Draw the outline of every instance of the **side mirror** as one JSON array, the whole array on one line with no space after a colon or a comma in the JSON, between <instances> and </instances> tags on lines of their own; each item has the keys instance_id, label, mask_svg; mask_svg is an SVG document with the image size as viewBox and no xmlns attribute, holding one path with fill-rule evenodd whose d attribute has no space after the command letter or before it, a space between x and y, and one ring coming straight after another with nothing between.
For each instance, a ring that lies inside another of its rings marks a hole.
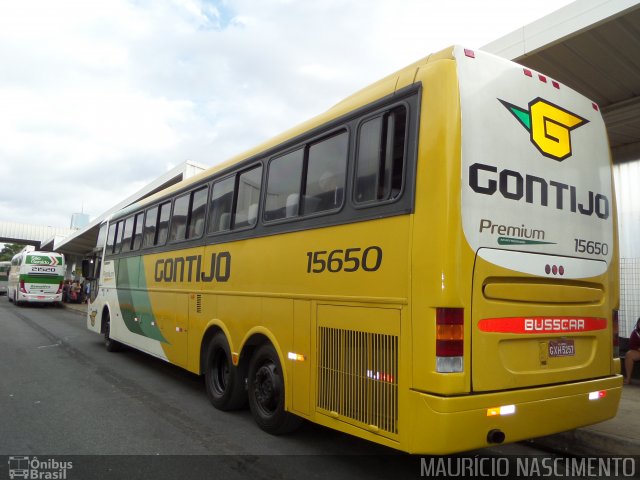
<instances>
[{"instance_id":1,"label":"side mirror","mask_svg":"<svg viewBox=\"0 0 640 480\"><path fill-rule=\"evenodd\" d=\"M86 279L91 279L93 276L93 262L94 261L85 259L86 260L82 260L82 276Z\"/></svg>"}]
</instances>

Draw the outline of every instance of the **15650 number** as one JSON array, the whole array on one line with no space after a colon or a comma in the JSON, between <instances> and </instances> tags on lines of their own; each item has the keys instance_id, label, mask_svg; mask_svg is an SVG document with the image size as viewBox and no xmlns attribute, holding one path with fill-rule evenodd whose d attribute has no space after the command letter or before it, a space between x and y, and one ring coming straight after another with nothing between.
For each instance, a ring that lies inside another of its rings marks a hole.
<instances>
[{"instance_id":1,"label":"15650 number","mask_svg":"<svg viewBox=\"0 0 640 480\"><path fill-rule=\"evenodd\" d=\"M321 273L325 271L334 273L341 272L354 272L360 269L369 272L377 271L380 267L382 262L383 254L381 247L377 246L370 246L364 249L358 247L328 251L321 251L307 252L308 261L307 264L307 273Z\"/></svg>"},{"instance_id":2,"label":"15650 number","mask_svg":"<svg viewBox=\"0 0 640 480\"><path fill-rule=\"evenodd\" d=\"M582 239L574 238L575 246L575 252L599 255L608 255L609 248L607 243L603 243L599 242L589 241Z\"/></svg>"}]
</instances>

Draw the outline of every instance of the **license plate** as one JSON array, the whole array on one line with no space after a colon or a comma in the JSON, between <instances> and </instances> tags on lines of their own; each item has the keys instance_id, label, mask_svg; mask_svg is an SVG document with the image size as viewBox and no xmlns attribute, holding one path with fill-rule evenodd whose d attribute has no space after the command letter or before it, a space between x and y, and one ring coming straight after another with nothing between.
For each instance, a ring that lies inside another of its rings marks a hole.
<instances>
[{"instance_id":1,"label":"license plate","mask_svg":"<svg viewBox=\"0 0 640 480\"><path fill-rule=\"evenodd\" d=\"M548 346L549 357L558 357L575 356L575 349L574 340L558 340L556 341L549 341Z\"/></svg>"}]
</instances>

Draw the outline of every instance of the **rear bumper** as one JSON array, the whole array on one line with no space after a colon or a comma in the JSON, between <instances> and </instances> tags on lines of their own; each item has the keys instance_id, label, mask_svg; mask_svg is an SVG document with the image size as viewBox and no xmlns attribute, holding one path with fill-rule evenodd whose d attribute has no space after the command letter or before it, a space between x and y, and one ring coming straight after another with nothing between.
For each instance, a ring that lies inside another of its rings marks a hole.
<instances>
[{"instance_id":1,"label":"rear bumper","mask_svg":"<svg viewBox=\"0 0 640 480\"><path fill-rule=\"evenodd\" d=\"M62 294L26 294L18 291L17 296L17 301L21 302L36 303L53 303L62 301Z\"/></svg>"},{"instance_id":2,"label":"rear bumper","mask_svg":"<svg viewBox=\"0 0 640 480\"><path fill-rule=\"evenodd\" d=\"M411 453L434 454L446 454L491 446L487 439L488 432L498 430L504 433L506 443L538 437L589 425L613 418L616 414L622 390L622 376L617 376L568 384L502 392L454 397L444 397L413 391L409 395L411 418L405 425L410 430L409 443L404 449ZM500 416L487 416L487 408L515 405L515 414ZM589 393L602 390L606 392L605 396L596 400L589 400Z\"/></svg>"}]
</instances>

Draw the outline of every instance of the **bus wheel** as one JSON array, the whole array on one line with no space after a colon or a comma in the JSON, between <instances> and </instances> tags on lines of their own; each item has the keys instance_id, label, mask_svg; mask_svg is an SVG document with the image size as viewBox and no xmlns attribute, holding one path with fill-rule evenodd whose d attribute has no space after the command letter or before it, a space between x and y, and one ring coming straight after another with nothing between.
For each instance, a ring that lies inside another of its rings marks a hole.
<instances>
[{"instance_id":1,"label":"bus wheel","mask_svg":"<svg viewBox=\"0 0 640 480\"><path fill-rule=\"evenodd\" d=\"M121 344L110 337L110 317L109 312L105 312L105 316L104 320L105 324L104 340L104 344L108 352L115 352L121 349Z\"/></svg>"},{"instance_id":2,"label":"bus wheel","mask_svg":"<svg viewBox=\"0 0 640 480\"><path fill-rule=\"evenodd\" d=\"M248 381L248 394L250 408L254 419L260 428L269 433L276 435L291 432L300 426L302 419L285 411L285 394L283 373L277 353L272 345L266 343L256 351L250 362Z\"/></svg>"},{"instance_id":3,"label":"bus wheel","mask_svg":"<svg viewBox=\"0 0 640 480\"><path fill-rule=\"evenodd\" d=\"M245 407L247 402L247 398L244 386L244 376L239 368L233 366L231 359L230 347L223 333L217 333L210 342L206 352L205 379L206 390L208 397L215 408L225 411L239 409Z\"/></svg>"}]
</instances>

